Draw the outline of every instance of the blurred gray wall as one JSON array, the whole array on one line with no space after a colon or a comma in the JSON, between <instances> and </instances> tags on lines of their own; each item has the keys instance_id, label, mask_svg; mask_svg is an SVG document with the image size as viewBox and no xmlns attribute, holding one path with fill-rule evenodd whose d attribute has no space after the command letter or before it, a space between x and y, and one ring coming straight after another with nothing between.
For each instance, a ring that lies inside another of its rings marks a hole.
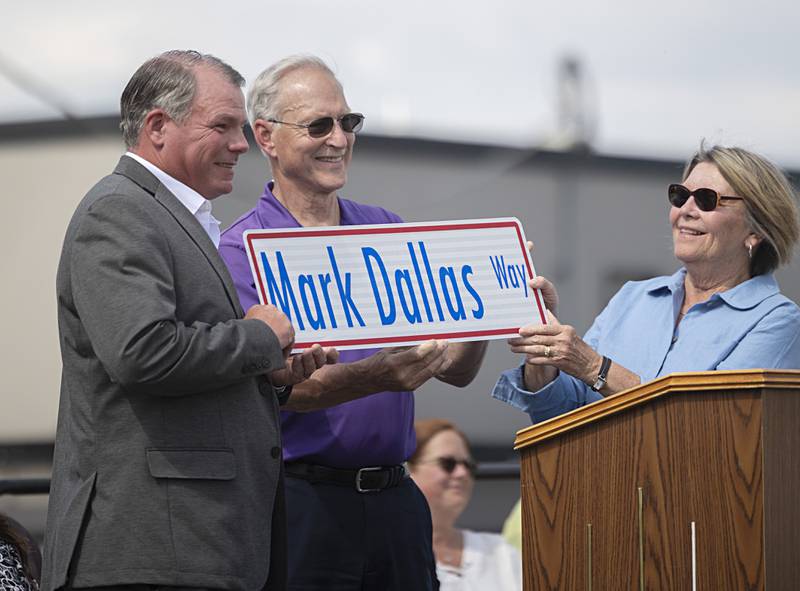
<instances>
[{"instance_id":1,"label":"blurred gray wall","mask_svg":"<svg viewBox=\"0 0 800 591\"><path fill-rule=\"evenodd\" d=\"M625 280L672 273L679 265L672 255L665 186L680 179L682 163L456 144L410 139L360 136L344 197L383 206L410 221L516 216L522 221L528 238L535 242L534 261L538 273L555 280L561 297L559 319L583 331ZM86 121L0 126L0 165L4 226L0 239L3 250L0 267L4 283L2 302L6 315L0 342L3 384L0 394L0 448L12 449L15 444L50 444L54 438L60 374L54 281L63 235L75 205L98 179L112 170L123 150L114 117ZM444 416L460 424L471 439L480 459L516 459L511 447L516 430L529 425L527 416L491 399L488 394L499 372L519 362L500 340L492 343L482 370L470 388L456 389L434 381L417 391L417 417ZM226 225L255 204L269 175L267 162L255 148L240 160L233 194L215 201L215 214ZM479 483L479 493L463 520L472 527L496 529L518 492L516 481ZM796 262L777 274L785 294L800 302L800 263ZM0 509L34 503L36 499L0 499ZM0 475L24 475L24 468L5 469L0 455ZM31 466L37 476L48 469L40 461Z\"/></svg>"},{"instance_id":2,"label":"blurred gray wall","mask_svg":"<svg viewBox=\"0 0 800 591\"><path fill-rule=\"evenodd\" d=\"M515 216L521 218L528 237L535 242L534 261L538 272L555 280L561 294L560 319L584 331L623 281L672 272L678 265L672 255L664 186L680 177L682 163L522 150L416 140L359 136L349 182L341 194L346 197L387 207L409 221ZM54 277L64 231L76 203L94 182L113 168L122 150L114 118L71 123L0 126L0 170L3 180L3 209L6 230L0 236L5 254L0 260L0 271L6 283L2 298L8 319L0 341L4 386L1 395L0 442L51 440L54 432L60 367L55 314ZM435 382L421 389L417 398L419 416L446 416L459 421L477 444L509 446L517 428L527 425L527 417L489 399L487 393L500 371L518 362L500 341L493 342L483 368L473 385L461 391ZM254 148L239 163L234 193L215 202L215 213L226 225L255 204L269 175L267 162ZM785 294L800 302L800 264L796 263L778 273Z\"/></svg>"}]
</instances>

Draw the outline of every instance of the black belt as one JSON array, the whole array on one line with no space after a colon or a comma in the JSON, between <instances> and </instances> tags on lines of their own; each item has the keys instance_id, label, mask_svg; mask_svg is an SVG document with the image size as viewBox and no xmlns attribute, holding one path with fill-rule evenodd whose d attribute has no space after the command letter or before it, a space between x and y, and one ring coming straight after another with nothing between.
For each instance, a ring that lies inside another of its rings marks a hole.
<instances>
[{"instance_id":1,"label":"black belt","mask_svg":"<svg viewBox=\"0 0 800 591\"><path fill-rule=\"evenodd\" d=\"M322 482L355 488L359 493L376 492L399 485L408 476L408 472L404 465L366 467L352 470L331 468L326 466L296 462L285 463L285 471L288 476L299 478L313 482Z\"/></svg>"}]
</instances>

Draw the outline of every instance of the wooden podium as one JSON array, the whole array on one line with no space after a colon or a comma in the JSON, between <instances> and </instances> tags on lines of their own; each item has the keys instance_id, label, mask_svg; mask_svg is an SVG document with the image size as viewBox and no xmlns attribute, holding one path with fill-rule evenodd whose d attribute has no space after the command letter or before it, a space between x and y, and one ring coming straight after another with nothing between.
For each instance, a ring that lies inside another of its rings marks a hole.
<instances>
[{"instance_id":1,"label":"wooden podium","mask_svg":"<svg viewBox=\"0 0 800 591\"><path fill-rule=\"evenodd\" d=\"M672 374L518 432L514 446L522 453L521 472L524 591L565 590L689 590L800 589L800 370L745 370Z\"/></svg>"}]
</instances>

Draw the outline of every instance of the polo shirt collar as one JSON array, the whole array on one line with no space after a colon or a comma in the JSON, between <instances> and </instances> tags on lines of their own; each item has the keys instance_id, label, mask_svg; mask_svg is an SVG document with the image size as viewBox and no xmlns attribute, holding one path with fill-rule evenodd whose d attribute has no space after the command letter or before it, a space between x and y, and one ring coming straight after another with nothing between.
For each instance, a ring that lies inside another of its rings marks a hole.
<instances>
[{"instance_id":1,"label":"polo shirt collar","mask_svg":"<svg viewBox=\"0 0 800 591\"><path fill-rule=\"evenodd\" d=\"M273 227L274 223L269 225L263 225L265 220L275 218L276 215L282 224L291 224L284 227L302 227L291 212L273 195L274 180L271 180L266 183L263 194L257 205L257 214L264 228ZM340 199L337 194L337 199L339 204L340 220L339 225L354 225L350 218L350 214L347 200Z\"/></svg>"},{"instance_id":2,"label":"polo shirt collar","mask_svg":"<svg viewBox=\"0 0 800 591\"><path fill-rule=\"evenodd\" d=\"M756 276L739 284L732 289L714 294L710 299L719 298L732 308L743 310L753 308L769 297L779 293L779 287L772 273ZM686 272L685 268L681 268L672 275L654 279L648 291L649 294L656 294L661 291L666 290L673 294L683 291Z\"/></svg>"},{"instance_id":3,"label":"polo shirt collar","mask_svg":"<svg viewBox=\"0 0 800 591\"><path fill-rule=\"evenodd\" d=\"M715 294L727 304L734 308L743 310L753 308L769 297L779 293L779 287L772 273L756 276L740 284L729 290Z\"/></svg>"},{"instance_id":4,"label":"polo shirt collar","mask_svg":"<svg viewBox=\"0 0 800 591\"><path fill-rule=\"evenodd\" d=\"M652 280L650 288L646 292L650 294L655 294L660 291L667 290L673 294L683 290L686 272L685 268L681 268L670 276L666 276L658 277Z\"/></svg>"},{"instance_id":5,"label":"polo shirt collar","mask_svg":"<svg viewBox=\"0 0 800 591\"><path fill-rule=\"evenodd\" d=\"M283 204L276 198L272 192L274 181L270 180L264 187L264 192L256 207L257 215L262 228L269 228L278 225L288 227L300 227L299 223Z\"/></svg>"}]
</instances>

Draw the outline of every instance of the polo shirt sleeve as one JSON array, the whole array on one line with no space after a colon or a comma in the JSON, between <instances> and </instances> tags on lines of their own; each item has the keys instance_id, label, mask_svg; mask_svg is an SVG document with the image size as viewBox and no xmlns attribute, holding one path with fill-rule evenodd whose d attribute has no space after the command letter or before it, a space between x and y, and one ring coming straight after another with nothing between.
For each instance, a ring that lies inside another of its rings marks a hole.
<instances>
[{"instance_id":1,"label":"polo shirt sleeve","mask_svg":"<svg viewBox=\"0 0 800 591\"><path fill-rule=\"evenodd\" d=\"M397 214L391 211L382 208L378 208L383 211L387 219L387 223L402 223L404 220Z\"/></svg>"}]
</instances>

